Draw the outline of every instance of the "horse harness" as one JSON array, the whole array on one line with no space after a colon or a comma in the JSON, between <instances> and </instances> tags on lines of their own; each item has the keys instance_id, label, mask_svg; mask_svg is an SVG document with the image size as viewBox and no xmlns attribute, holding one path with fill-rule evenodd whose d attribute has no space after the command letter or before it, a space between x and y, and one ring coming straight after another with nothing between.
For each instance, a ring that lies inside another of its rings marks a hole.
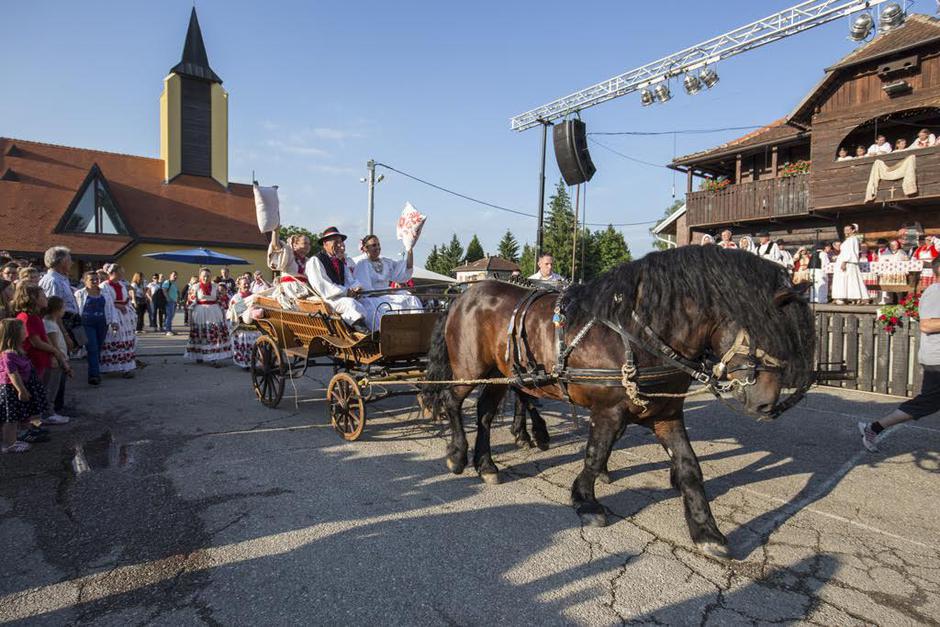
<instances>
[{"instance_id":1,"label":"horse harness","mask_svg":"<svg viewBox=\"0 0 940 627\"><path fill-rule=\"evenodd\" d=\"M565 399L570 402L567 386L574 383L624 388L630 401L644 410L654 397L685 397L689 394L656 393L648 391L670 377L680 373L690 376L723 401L722 393L730 392L733 388L755 385L758 371L782 371L784 362L751 345L747 330L740 328L731 347L719 358L705 353L699 361L687 359L662 340L633 310L630 317L646 338L639 337L620 324L597 316L593 317L575 334L570 343L566 341L566 320L563 301L564 291L540 288L529 292L513 309L507 331L506 361L510 362L515 385L522 388L558 385ZM570 354L598 322L620 335L624 351L621 370L607 369L572 368L567 365ZM556 295L552 319L555 330L556 359L550 372L536 361L529 345L525 324L526 316L535 302L550 295ZM638 368L632 344L665 363L661 366ZM795 392L783 402L776 405L769 417L775 417L798 402L808 389L808 385ZM730 362L737 356L746 356L745 363L729 368ZM741 379L731 379L730 373L747 372Z\"/></svg>"}]
</instances>

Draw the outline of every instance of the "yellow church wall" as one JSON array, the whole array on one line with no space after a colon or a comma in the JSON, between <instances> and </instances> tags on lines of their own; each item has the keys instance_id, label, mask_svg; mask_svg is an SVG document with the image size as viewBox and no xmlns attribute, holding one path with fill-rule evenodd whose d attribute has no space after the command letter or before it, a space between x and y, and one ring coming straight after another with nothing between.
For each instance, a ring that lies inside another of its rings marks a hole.
<instances>
[{"instance_id":1,"label":"yellow church wall","mask_svg":"<svg viewBox=\"0 0 940 627\"><path fill-rule=\"evenodd\" d=\"M160 97L160 152L161 158L164 162L164 179L168 181L181 172L181 78L175 74L170 74L164 80L164 89Z\"/></svg>"},{"instance_id":2,"label":"yellow church wall","mask_svg":"<svg viewBox=\"0 0 940 627\"><path fill-rule=\"evenodd\" d=\"M155 273L167 274L172 271L177 271L182 281L188 281L189 277L198 273L199 265L157 260L142 256L146 254L179 250L196 247L194 245L180 244L170 244L140 243L135 245L119 257L118 262L125 270L127 281L136 272L140 272L147 277ZM266 250L234 247L224 247L210 246L213 251L242 258L250 262L248 265L235 265L229 266L232 275L236 276L245 272L252 272L257 269L261 269L264 273L266 279L270 281L272 273L267 269L266 260ZM213 276L217 276L222 266L210 266Z\"/></svg>"},{"instance_id":3,"label":"yellow church wall","mask_svg":"<svg viewBox=\"0 0 940 627\"><path fill-rule=\"evenodd\" d=\"M214 83L211 87L211 169L212 177L224 187L228 187L228 95L220 84Z\"/></svg>"}]
</instances>

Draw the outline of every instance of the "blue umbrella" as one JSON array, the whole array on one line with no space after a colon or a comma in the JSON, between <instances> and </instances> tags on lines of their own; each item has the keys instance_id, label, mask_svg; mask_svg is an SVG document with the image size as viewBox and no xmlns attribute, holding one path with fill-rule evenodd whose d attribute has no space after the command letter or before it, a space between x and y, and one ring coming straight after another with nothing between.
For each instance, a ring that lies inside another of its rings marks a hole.
<instances>
[{"instance_id":1,"label":"blue umbrella","mask_svg":"<svg viewBox=\"0 0 940 627\"><path fill-rule=\"evenodd\" d=\"M204 248L190 249L146 254L142 256L160 260L200 265L249 265L251 262L241 258L217 252Z\"/></svg>"}]
</instances>

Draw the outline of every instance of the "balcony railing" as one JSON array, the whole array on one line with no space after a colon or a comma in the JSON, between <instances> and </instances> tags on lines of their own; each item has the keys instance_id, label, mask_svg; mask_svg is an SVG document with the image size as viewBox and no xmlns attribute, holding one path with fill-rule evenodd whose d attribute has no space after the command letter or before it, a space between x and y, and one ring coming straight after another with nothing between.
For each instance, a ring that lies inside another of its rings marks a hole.
<instances>
[{"instance_id":1,"label":"balcony railing","mask_svg":"<svg viewBox=\"0 0 940 627\"><path fill-rule=\"evenodd\" d=\"M809 174L800 174L794 176L770 179L732 185L716 192L700 191L687 194L687 213L689 226L715 226L740 222L790 216L807 215L810 209L809 192Z\"/></svg>"}]
</instances>

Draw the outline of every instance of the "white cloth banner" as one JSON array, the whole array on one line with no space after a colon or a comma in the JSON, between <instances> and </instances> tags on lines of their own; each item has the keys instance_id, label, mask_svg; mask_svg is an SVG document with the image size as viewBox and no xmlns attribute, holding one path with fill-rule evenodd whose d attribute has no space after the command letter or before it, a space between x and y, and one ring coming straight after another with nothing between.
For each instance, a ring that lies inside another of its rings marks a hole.
<instances>
[{"instance_id":1,"label":"white cloth banner","mask_svg":"<svg viewBox=\"0 0 940 627\"><path fill-rule=\"evenodd\" d=\"M253 187L257 218L259 229L262 233L266 233L274 231L280 226L278 190L278 186L267 187L263 187L255 183Z\"/></svg>"},{"instance_id":2,"label":"white cloth banner","mask_svg":"<svg viewBox=\"0 0 940 627\"><path fill-rule=\"evenodd\" d=\"M871 171L866 191L865 202L870 202L877 197L880 180L902 180L902 189L905 195L909 196L917 193L916 172L916 155L910 155L890 169L885 162L879 159L874 161Z\"/></svg>"},{"instance_id":3,"label":"white cloth banner","mask_svg":"<svg viewBox=\"0 0 940 627\"><path fill-rule=\"evenodd\" d=\"M427 217L421 214L410 202L406 202L397 225L397 237L403 244L406 251L412 251L418 239Z\"/></svg>"}]
</instances>

